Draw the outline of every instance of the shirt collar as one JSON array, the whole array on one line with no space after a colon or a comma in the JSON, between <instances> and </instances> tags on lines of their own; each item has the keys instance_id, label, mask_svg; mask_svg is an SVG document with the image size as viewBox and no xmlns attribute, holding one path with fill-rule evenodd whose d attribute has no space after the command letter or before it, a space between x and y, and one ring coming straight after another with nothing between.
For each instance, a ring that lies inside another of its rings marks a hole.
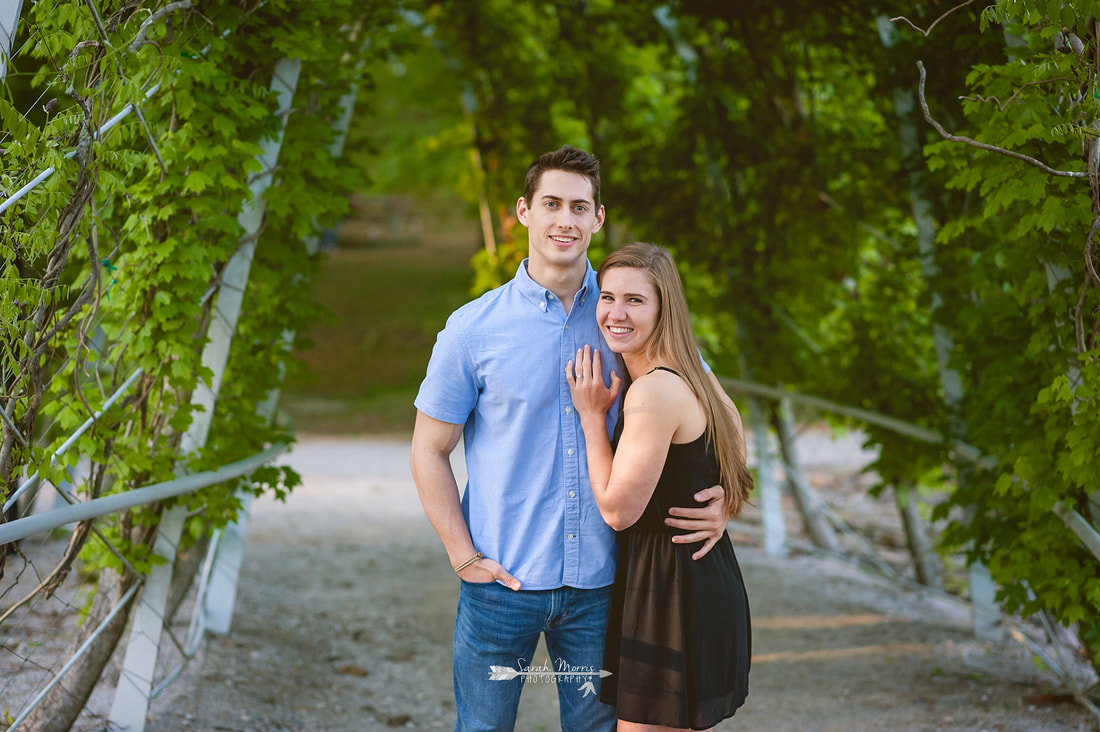
<instances>
[{"instance_id":1,"label":"shirt collar","mask_svg":"<svg viewBox=\"0 0 1100 732\"><path fill-rule=\"evenodd\" d=\"M546 288L533 280L527 271L528 259L524 259L519 266L514 280L519 291L523 297L541 309L545 308L551 292ZM586 270L581 288L576 295L585 296L590 292L597 292L596 273L590 262L586 259Z\"/></svg>"}]
</instances>

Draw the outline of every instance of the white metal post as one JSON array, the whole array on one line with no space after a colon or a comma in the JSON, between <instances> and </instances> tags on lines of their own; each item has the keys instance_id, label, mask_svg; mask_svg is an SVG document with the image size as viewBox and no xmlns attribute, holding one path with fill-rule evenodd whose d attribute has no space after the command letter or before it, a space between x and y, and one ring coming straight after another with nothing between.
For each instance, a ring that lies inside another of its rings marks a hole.
<instances>
[{"instance_id":1,"label":"white metal post","mask_svg":"<svg viewBox=\"0 0 1100 732\"><path fill-rule=\"evenodd\" d=\"M237 494L241 504L237 519L222 530L220 539L214 547L215 555L209 586L203 601L204 625L208 631L225 635L230 630L241 566L243 559L250 513L253 497L249 491L242 491ZM358 93L358 85L352 83L349 92L340 99L341 114L334 125L335 136L328 150L335 159L343 154L344 144ZM259 409L259 414L269 420L274 418L281 390L275 387ZM310 254L316 252L318 243L316 235L306 238L305 247ZM287 330L283 333L282 339L288 349L293 345L295 332Z\"/></svg>"},{"instance_id":2,"label":"white metal post","mask_svg":"<svg viewBox=\"0 0 1100 732\"><path fill-rule=\"evenodd\" d=\"M200 384L193 395L192 405L203 407L194 413L193 422L181 442L181 453L186 454L203 447L206 440L248 279L257 237L266 206L263 194L269 186L280 151L287 118L301 69L301 61L283 58L276 65L271 88L278 96L278 116L283 124L276 138L262 142L263 151L259 157L263 172L250 183L252 198L246 202L238 218L244 232L243 242L225 267L208 333L209 339L202 356L202 362L213 374L210 384ZM146 581L140 604L136 609L122 670L109 718L112 729L129 732L142 732L146 719L177 549L186 516L186 507L177 504L162 515L154 550L165 561L152 569Z\"/></svg>"},{"instance_id":3,"label":"white metal post","mask_svg":"<svg viewBox=\"0 0 1100 732\"><path fill-rule=\"evenodd\" d=\"M770 557L785 557L788 553L788 549L785 519L783 511L781 489L775 475L775 464L772 458L767 420L764 412L765 406L763 400L750 396L749 401L750 419L752 423L757 470L756 486L759 492L764 536L764 547L766 555Z\"/></svg>"},{"instance_id":4,"label":"white metal post","mask_svg":"<svg viewBox=\"0 0 1100 732\"><path fill-rule=\"evenodd\" d=\"M13 50L23 0L6 0L0 3L0 82L6 78L7 66Z\"/></svg>"}]
</instances>

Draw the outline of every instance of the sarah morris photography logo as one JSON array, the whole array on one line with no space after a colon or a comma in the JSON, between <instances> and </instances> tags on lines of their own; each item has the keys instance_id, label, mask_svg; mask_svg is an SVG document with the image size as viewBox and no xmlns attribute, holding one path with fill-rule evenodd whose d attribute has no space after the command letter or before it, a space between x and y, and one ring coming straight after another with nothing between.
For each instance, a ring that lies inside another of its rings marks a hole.
<instances>
[{"instance_id":1,"label":"sarah morris photography logo","mask_svg":"<svg viewBox=\"0 0 1100 732\"><path fill-rule=\"evenodd\" d=\"M572 666L562 659L557 662L558 670L551 665L549 659L538 665L527 664L525 659L519 659L516 667L491 665L489 679L493 681L509 681L520 677L524 683L581 683L577 691L582 691L584 696L595 693L593 677L603 678L610 676L612 672L590 666Z\"/></svg>"}]
</instances>

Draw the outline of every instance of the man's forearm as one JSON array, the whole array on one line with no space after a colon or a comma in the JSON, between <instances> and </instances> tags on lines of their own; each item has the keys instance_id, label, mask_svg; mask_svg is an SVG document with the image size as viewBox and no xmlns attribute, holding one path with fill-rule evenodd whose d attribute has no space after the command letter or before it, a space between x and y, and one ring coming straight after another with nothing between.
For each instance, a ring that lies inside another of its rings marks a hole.
<instances>
[{"instance_id":1,"label":"man's forearm","mask_svg":"<svg viewBox=\"0 0 1100 732\"><path fill-rule=\"evenodd\" d=\"M453 566L465 561L476 551L461 509L458 487L448 457L425 451L413 455L412 470L419 497L426 515L441 541Z\"/></svg>"}]
</instances>

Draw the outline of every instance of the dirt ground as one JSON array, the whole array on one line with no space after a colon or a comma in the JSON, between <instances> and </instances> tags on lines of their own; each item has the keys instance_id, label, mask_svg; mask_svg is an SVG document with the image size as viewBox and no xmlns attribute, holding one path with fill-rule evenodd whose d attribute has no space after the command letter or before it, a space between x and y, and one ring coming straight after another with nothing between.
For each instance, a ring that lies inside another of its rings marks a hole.
<instances>
[{"instance_id":1,"label":"dirt ground","mask_svg":"<svg viewBox=\"0 0 1100 732\"><path fill-rule=\"evenodd\" d=\"M404 441L304 440L287 459L304 475L305 485L284 505L262 500L254 506L233 627L229 636L210 638L203 653L171 695L155 705L149 732L185 730L341 730L448 729L454 726L449 649L458 583L418 503L407 473L408 444ZM718 728L788 731L919 730L1060 731L1097 729L1090 715L1067 699L1054 676L1040 671L1016 641L980 642L973 638L966 605L904 590L837 560L801 554L774 560L738 532L737 551L745 574L754 620L754 654L747 705ZM531 732L559 729L555 686L533 682L525 687L517 729ZM819 469L850 470L826 447L801 451ZM546 660L541 647L533 662Z\"/></svg>"},{"instance_id":2,"label":"dirt ground","mask_svg":"<svg viewBox=\"0 0 1100 732\"><path fill-rule=\"evenodd\" d=\"M330 732L451 729L455 715L451 686L450 645L458 583L436 537L422 513L408 471L407 440L304 438L285 459L303 475L304 483L284 504L264 498L254 503L231 632L224 636L208 635L202 651L152 705L146 731ZM903 589L840 560L794 552L787 558L768 558L753 537L753 516L747 516L734 535L752 606L754 651L747 705L716 729L781 731L944 730L1062 732L1098 729L1093 717L1069 698L1055 676L1038 668L1025 648L1013 640L981 643L971 635L969 608L960 602ZM819 434L816 445L802 445L814 481L831 491L833 505L854 518L876 516L888 532L893 509L891 502L868 503L853 474L862 458L854 445L838 446ZM517 731L559 730L555 686L530 682L523 693ZM111 680L106 678L77 729L91 729L110 708ZM19 688L0 678L0 696ZM22 699L4 699L3 708L14 709ZM532 663L547 659L541 646ZM182 619L176 631L182 638L187 624Z\"/></svg>"}]
</instances>

